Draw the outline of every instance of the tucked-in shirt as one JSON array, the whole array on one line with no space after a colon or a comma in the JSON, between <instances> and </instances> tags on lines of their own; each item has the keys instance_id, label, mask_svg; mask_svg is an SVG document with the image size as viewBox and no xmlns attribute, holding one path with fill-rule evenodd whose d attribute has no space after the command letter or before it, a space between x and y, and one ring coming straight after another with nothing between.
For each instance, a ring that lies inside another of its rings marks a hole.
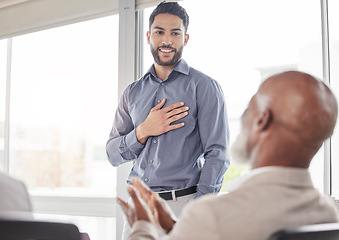
<instances>
[{"instance_id":1,"label":"tucked-in shirt","mask_svg":"<svg viewBox=\"0 0 339 240\"><path fill-rule=\"evenodd\" d=\"M224 175L229 165L229 161L226 151L229 139L229 134L226 107L222 90L217 82L204 74L188 66L182 59L174 68L165 81L158 78L153 65L141 79L130 84L125 90L119 102L112 129L106 148L110 163L115 166L131 161L135 161L127 181L129 184L132 177L137 177L143 180L152 190L156 192L187 188L198 184L198 191L196 197L209 193L218 192L222 185ZM162 99L167 99L163 108L179 102L184 102L184 106L189 106L188 115L172 124L184 122L184 126L178 129L170 131L158 136L149 137L144 145L137 141L135 129L146 119L152 108L159 104Z\"/></svg>"},{"instance_id":2,"label":"tucked-in shirt","mask_svg":"<svg viewBox=\"0 0 339 240\"><path fill-rule=\"evenodd\" d=\"M314 187L308 170L300 168L274 167L266 167L253 170L247 176L236 179L231 184L229 193L217 196L211 195L200 198L188 204L184 209L180 218L170 233L162 238L164 240L207 240L218 240L222 239L233 240L260 240L267 239L275 232L284 229L302 226L311 224L337 222L339 221L339 211L337 202L329 196L324 196L317 191ZM129 240L151 240L160 239L155 225L146 221L137 221L133 225Z\"/></svg>"}]
</instances>

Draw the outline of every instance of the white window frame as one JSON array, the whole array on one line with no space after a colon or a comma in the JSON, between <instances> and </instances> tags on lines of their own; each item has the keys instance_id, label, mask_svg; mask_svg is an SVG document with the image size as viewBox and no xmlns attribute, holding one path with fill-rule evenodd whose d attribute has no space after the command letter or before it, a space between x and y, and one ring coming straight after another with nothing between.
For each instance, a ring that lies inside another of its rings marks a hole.
<instances>
[{"instance_id":1,"label":"white window frame","mask_svg":"<svg viewBox=\"0 0 339 240\"><path fill-rule=\"evenodd\" d=\"M328 0L321 0L321 6L322 40L322 52L323 74L323 82L329 86L330 86L330 60L329 39L328 16ZM331 180L332 182L331 175L331 138L324 142L324 168L323 179L324 177L323 186L323 193L331 196Z\"/></svg>"}]
</instances>

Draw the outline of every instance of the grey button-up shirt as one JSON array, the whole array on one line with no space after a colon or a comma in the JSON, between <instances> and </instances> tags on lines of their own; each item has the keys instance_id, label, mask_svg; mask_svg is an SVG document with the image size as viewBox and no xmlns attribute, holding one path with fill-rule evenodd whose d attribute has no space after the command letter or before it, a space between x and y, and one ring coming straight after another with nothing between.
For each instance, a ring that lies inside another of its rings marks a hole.
<instances>
[{"instance_id":1,"label":"grey button-up shirt","mask_svg":"<svg viewBox=\"0 0 339 240\"><path fill-rule=\"evenodd\" d=\"M153 66L141 79L130 84L125 90L119 102L112 129L106 148L110 163L114 166L130 161L135 161L127 182L133 177L137 177L143 180L155 192L187 188L198 184L198 192L196 197L206 194L219 191L222 185L224 174L229 166L229 159L226 153L226 148L228 147L229 135L226 107L221 87L217 82L204 74L188 66L182 59L175 67L165 81L157 77ZM178 102L182 102L189 107L188 115L174 123L184 122L186 124L181 128L170 131L159 136L149 137L144 145L138 142L134 131L147 117L151 109L159 103L164 97L166 100L165 107Z\"/></svg>"}]
</instances>

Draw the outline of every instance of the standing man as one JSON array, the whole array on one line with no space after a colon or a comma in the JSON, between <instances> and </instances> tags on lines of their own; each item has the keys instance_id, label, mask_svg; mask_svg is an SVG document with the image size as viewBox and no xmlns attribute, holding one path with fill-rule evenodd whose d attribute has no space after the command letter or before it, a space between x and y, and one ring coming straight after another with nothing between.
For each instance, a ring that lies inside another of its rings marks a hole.
<instances>
[{"instance_id":1,"label":"standing man","mask_svg":"<svg viewBox=\"0 0 339 240\"><path fill-rule=\"evenodd\" d=\"M189 39L187 32L189 18L184 8L175 2L162 2L155 9L150 16L147 40L154 58L154 64L143 77L128 86L121 97L116 113L111 133L106 148L110 163L115 166L128 162L135 161L127 181L130 185L132 177L138 177L155 192L160 192L160 196L167 201L174 213L179 217L182 207L190 200L206 194L219 192L223 182L223 177L229 165L229 159L226 153L229 137L226 107L221 87L217 82L204 74L188 66L182 58L183 49Z\"/></svg>"}]
</instances>

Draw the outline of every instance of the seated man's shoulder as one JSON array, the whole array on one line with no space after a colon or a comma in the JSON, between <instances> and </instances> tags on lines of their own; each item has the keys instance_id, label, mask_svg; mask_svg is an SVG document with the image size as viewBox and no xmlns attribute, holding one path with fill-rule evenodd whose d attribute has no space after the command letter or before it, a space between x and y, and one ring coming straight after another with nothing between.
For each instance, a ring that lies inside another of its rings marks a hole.
<instances>
[{"instance_id":1,"label":"seated man's shoulder","mask_svg":"<svg viewBox=\"0 0 339 240\"><path fill-rule=\"evenodd\" d=\"M226 202L224 201L228 201L228 197L227 194L216 194L212 193L203 196L199 198L194 200L195 201L190 202L188 206L191 205L192 205L191 207L195 208L199 207L214 208L218 208L219 205L222 205Z\"/></svg>"}]
</instances>

